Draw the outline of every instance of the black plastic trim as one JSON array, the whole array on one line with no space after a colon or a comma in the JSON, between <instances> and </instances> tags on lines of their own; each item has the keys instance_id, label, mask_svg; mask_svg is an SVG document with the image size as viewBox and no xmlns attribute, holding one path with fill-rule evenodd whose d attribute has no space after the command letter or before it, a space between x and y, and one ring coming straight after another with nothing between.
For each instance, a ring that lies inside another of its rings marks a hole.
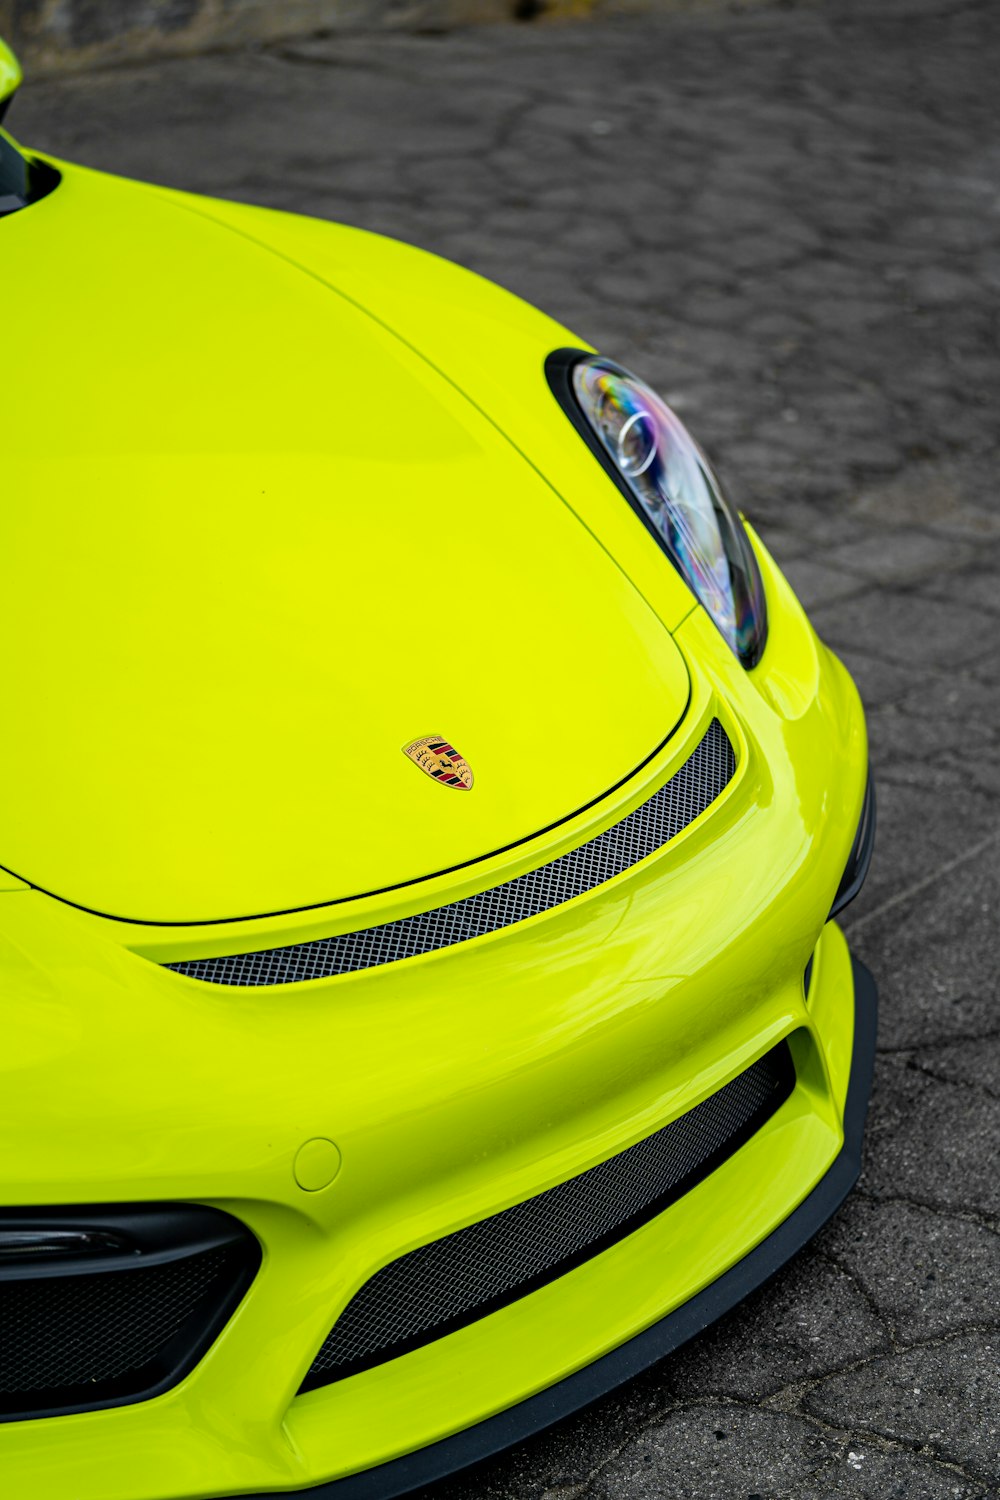
<instances>
[{"instance_id":1,"label":"black plastic trim","mask_svg":"<svg viewBox=\"0 0 1000 1500\"><path fill-rule=\"evenodd\" d=\"M828 920L834 918L848 906L860 892L868 873L873 854L876 830L876 802L874 782L869 771L862 811L849 858L830 912Z\"/></svg>"},{"instance_id":2,"label":"black plastic trim","mask_svg":"<svg viewBox=\"0 0 1000 1500\"><path fill-rule=\"evenodd\" d=\"M222 1249L233 1251L233 1273L210 1310L195 1305L200 1316L190 1318L138 1374L146 1377L133 1387L123 1381L51 1392L51 1402L40 1389L37 1404L19 1409L7 1394L0 1393L0 1423L42 1419L133 1404L162 1394L183 1379L208 1350L245 1295L260 1266L262 1254L258 1240L241 1220L207 1205L176 1203L23 1207L0 1209L0 1229L64 1228L85 1229L115 1237L121 1247L108 1253L46 1258L36 1263L0 1262L0 1283L7 1284L39 1279L106 1274L126 1275Z\"/></svg>"},{"instance_id":3,"label":"black plastic trim","mask_svg":"<svg viewBox=\"0 0 1000 1500\"><path fill-rule=\"evenodd\" d=\"M6 217L38 202L54 189L61 180L59 172L44 160L25 155L5 130L0 130L0 218ZM3 108L0 108L0 121L3 117Z\"/></svg>"},{"instance_id":4,"label":"black plastic trim","mask_svg":"<svg viewBox=\"0 0 1000 1500\"><path fill-rule=\"evenodd\" d=\"M221 1211L203 1205L145 1204L20 1207L0 1209L0 1230L80 1229L113 1236L122 1242L123 1250L103 1255L48 1257L36 1263L0 1262L0 1282L50 1276L85 1275L109 1271L118 1272L164 1263L245 1241L250 1233L241 1222Z\"/></svg>"},{"instance_id":5,"label":"black plastic trim","mask_svg":"<svg viewBox=\"0 0 1000 1500\"><path fill-rule=\"evenodd\" d=\"M393 1500L481 1462L587 1406L689 1341L769 1279L816 1234L843 1202L859 1176L864 1127L873 1076L877 1022L877 989L872 974L854 958L855 1031L844 1119L844 1146L822 1180L777 1229L713 1284L642 1334L556 1385L483 1422L429 1446L359 1474L305 1488L229 1496L226 1500L286 1500L300 1494L312 1500Z\"/></svg>"}]
</instances>

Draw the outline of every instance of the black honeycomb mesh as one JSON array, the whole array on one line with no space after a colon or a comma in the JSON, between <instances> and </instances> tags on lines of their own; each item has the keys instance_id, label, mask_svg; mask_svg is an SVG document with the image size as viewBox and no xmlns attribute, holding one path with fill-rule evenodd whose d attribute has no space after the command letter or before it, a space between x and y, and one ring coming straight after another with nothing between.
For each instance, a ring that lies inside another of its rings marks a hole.
<instances>
[{"instance_id":1,"label":"black honeycomb mesh","mask_svg":"<svg viewBox=\"0 0 1000 1500\"><path fill-rule=\"evenodd\" d=\"M273 985L320 978L384 964L452 945L502 928L563 903L617 876L654 852L685 828L718 797L735 773L735 753L720 723L714 719L695 751L675 775L641 806L587 843L534 870L492 888L441 907L359 931L262 951L177 962L165 966L199 980L228 985Z\"/></svg>"},{"instance_id":2,"label":"black honeycomb mesh","mask_svg":"<svg viewBox=\"0 0 1000 1500\"><path fill-rule=\"evenodd\" d=\"M222 1246L164 1263L79 1274L0 1280L0 1412L13 1413L29 1410L98 1404L144 1390L158 1380L165 1351L194 1321L207 1323L231 1289L241 1251L231 1246Z\"/></svg>"},{"instance_id":3,"label":"black honeycomb mesh","mask_svg":"<svg viewBox=\"0 0 1000 1500\"><path fill-rule=\"evenodd\" d=\"M317 1356L301 1389L322 1385L394 1357L468 1323L546 1283L620 1239L668 1207L742 1145L773 1114L794 1088L794 1071L787 1043L782 1043L723 1088L651 1136L577 1176L537 1196L419 1248L385 1266L358 1291L337 1320Z\"/></svg>"}]
</instances>

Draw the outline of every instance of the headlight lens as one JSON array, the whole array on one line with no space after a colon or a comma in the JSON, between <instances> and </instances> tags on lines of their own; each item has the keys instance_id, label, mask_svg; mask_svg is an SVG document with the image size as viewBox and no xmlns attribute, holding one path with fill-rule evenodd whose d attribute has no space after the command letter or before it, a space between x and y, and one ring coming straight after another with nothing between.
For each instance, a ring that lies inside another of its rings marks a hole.
<instances>
[{"instance_id":1,"label":"headlight lens","mask_svg":"<svg viewBox=\"0 0 1000 1500\"><path fill-rule=\"evenodd\" d=\"M638 514L656 537L743 664L752 667L762 655L767 631L765 595L757 563L742 521L726 497L704 454L671 409L646 385L617 364L599 357L579 356L561 367L570 375L571 390L602 455Z\"/></svg>"}]
</instances>

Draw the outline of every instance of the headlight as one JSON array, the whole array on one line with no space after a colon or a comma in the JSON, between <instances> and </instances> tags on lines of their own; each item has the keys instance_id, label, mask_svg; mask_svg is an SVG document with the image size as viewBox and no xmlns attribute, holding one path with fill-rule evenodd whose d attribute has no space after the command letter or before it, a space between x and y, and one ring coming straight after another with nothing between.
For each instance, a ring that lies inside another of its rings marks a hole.
<instances>
[{"instance_id":1,"label":"headlight","mask_svg":"<svg viewBox=\"0 0 1000 1500\"><path fill-rule=\"evenodd\" d=\"M559 350L548 359L547 370L551 386L572 419L714 621L729 646L747 668L755 665L763 651L767 630L765 596L758 566L741 518L726 497L704 454L675 414L648 386L612 361L570 350Z\"/></svg>"}]
</instances>

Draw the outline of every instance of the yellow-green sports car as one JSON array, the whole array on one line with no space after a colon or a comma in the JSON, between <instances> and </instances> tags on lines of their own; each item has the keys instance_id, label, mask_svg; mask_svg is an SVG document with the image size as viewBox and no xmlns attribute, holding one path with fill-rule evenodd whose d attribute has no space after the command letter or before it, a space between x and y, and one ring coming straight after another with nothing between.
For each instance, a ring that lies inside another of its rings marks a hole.
<instances>
[{"instance_id":1,"label":"yellow-green sports car","mask_svg":"<svg viewBox=\"0 0 1000 1500\"><path fill-rule=\"evenodd\" d=\"M832 919L864 879L875 825L858 693L676 416L648 386L506 292L418 250L353 229L122 180L24 152L4 133L0 153L4 432L0 960L4 1020L0 1067L0 1494L37 1500L169 1500L309 1494L329 1500L388 1500L497 1450L586 1403L692 1336L782 1264L834 1210L856 1178L874 1046L875 987ZM5 51L0 73L8 97L18 72Z\"/></svg>"}]
</instances>

